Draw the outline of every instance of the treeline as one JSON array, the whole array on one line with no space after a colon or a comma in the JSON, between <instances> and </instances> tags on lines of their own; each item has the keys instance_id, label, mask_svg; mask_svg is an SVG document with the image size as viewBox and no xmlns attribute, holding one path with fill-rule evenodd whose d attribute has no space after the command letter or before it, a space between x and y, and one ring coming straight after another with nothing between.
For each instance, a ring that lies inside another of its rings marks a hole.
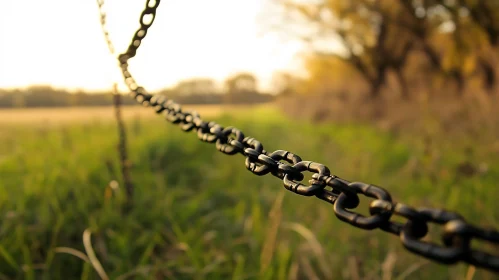
<instances>
[{"instance_id":1,"label":"treeline","mask_svg":"<svg viewBox=\"0 0 499 280\"><path fill-rule=\"evenodd\" d=\"M275 96L259 92L257 88L257 79L252 75L248 73L239 73L227 79L221 89L212 79L200 78L195 78L182 81L172 88L162 90L158 92L151 92L162 94L172 99L181 104L217 104L228 103L235 104L262 103L272 101ZM0 89L0 108L21 108L44 107L87 106L108 106L113 104L112 96L112 92L85 92L81 91L72 93L62 89L56 89L50 86L32 86L25 89L12 89L10 90ZM123 105L136 105L137 103L131 98L122 98Z\"/></svg>"},{"instance_id":2,"label":"treeline","mask_svg":"<svg viewBox=\"0 0 499 280\"><path fill-rule=\"evenodd\" d=\"M53 88L49 86L33 86L25 89L0 90L0 108L21 108L44 107L86 106L101 106L112 105L112 97L111 92L97 92L91 93L81 92L71 93L65 90ZM133 99L123 99L123 102L128 105L133 104Z\"/></svg>"},{"instance_id":3,"label":"treeline","mask_svg":"<svg viewBox=\"0 0 499 280\"><path fill-rule=\"evenodd\" d=\"M274 0L276 7L282 11L284 16L271 24L272 30L276 30L293 38L298 38L307 44L309 52L305 60L309 76L304 79L286 77L289 85L282 88L287 92L300 92L298 84L302 84L301 91L309 93L321 93L346 92L350 94L358 88L367 96L377 98L385 92L397 92L404 98L409 99L423 92L431 96L451 92L457 96L470 92L470 88L492 95L498 91L499 39L499 0L359 0L337 1L322 0L314 1L284 0Z\"/></svg>"}]
</instances>

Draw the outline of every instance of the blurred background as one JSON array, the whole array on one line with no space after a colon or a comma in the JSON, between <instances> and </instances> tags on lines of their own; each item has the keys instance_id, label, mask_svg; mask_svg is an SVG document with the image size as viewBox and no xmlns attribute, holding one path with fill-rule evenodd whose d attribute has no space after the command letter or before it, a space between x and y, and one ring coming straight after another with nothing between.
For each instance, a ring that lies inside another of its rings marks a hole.
<instances>
[{"instance_id":1,"label":"blurred background","mask_svg":"<svg viewBox=\"0 0 499 280\"><path fill-rule=\"evenodd\" d=\"M229 157L170 124L129 97L115 57L110 55L101 29L98 7L94 1L0 1L0 136L0 279L431 279L499 279L495 274L464 264L444 266L406 252L399 239L377 230L363 231L337 220L331 205L285 191L281 181L271 176L256 176L246 170L242 156ZM163 95L199 112L204 120L214 120L224 127L235 126L261 141L267 151L288 150L304 159L325 164L338 177L380 185L390 191L395 200L418 207L436 207L458 212L476 225L499 228L499 211L495 204L499 193L499 67L499 2L492 0L164 0L158 8L157 17L129 67L136 80L151 93ZM106 24L118 55L125 51L137 27L145 1L107 0L103 8L107 15ZM435 225L424 239L439 242L440 229ZM477 243L472 246L491 252L499 251L498 246ZM370 201L366 199L357 210L367 215Z\"/></svg>"}]
</instances>

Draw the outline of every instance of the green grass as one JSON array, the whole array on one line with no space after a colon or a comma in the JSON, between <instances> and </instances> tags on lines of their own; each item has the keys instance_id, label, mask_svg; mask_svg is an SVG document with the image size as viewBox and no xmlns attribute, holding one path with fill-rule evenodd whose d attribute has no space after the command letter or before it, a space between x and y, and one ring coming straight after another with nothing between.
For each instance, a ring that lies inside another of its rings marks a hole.
<instances>
[{"instance_id":1,"label":"green grass","mask_svg":"<svg viewBox=\"0 0 499 280\"><path fill-rule=\"evenodd\" d=\"M135 185L134 208L124 215L122 210L125 200L123 188L113 190L108 186L112 180L120 181L116 147L117 139L115 126L111 123L76 124L71 126L53 127L5 126L0 129L0 279L100 279L92 265L68 252L69 248L87 254L83 242L83 231L90 229L93 249L110 279L179 279L315 279L355 279L357 273L361 279L464 279L469 267L463 264L448 267L424 260L406 251L397 238L377 230L363 231L340 221L335 217L332 206L313 198L299 196L285 190L280 181L272 176L256 176L247 171L242 155L228 156L217 151L214 145L200 142L193 132L186 133L159 118L153 120L128 122L129 148ZM426 152L421 138L416 135L395 136L365 125L312 125L305 122L293 122L276 112L268 110L247 112L238 117L226 116L216 119L222 126L235 125L247 134L262 141L266 150L286 149L303 158L326 164L334 174L349 180L367 182L382 186L390 191L395 199L415 206L442 207L458 211L475 224L499 227L499 210L497 206L499 173L499 157L487 145L476 148L471 162L488 164L488 172L474 176L459 176L454 167L466 158L465 149L469 139L440 139ZM474 279L494 279L494 275L478 269ZM359 212L366 214L368 199L364 199ZM432 233L439 233L433 226Z\"/></svg>"}]
</instances>

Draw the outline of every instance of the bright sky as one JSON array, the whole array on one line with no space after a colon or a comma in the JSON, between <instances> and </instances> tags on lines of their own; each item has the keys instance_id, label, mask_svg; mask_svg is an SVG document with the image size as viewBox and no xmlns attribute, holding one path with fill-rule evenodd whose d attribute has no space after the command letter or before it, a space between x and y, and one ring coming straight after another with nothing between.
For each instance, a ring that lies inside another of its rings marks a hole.
<instances>
[{"instance_id":1,"label":"bright sky","mask_svg":"<svg viewBox=\"0 0 499 280\"><path fill-rule=\"evenodd\" d=\"M268 88L273 71L296 66L294 56L300 48L298 44L282 43L276 36L268 35L262 36L263 29L258 23L262 18L266 0L163 0L159 6L157 16L137 54L130 62L130 68L138 83L148 89L153 90L171 86L179 80L192 77L210 77L220 81L235 71L249 71L257 75L263 89ZM21 87L38 84L47 84L57 87L73 89L79 88L92 90L109 89L114 81L120 82L120 88L124 89L116 61L110 56L101 31L96 0L2 0L0 4L0 88ZM139 16L145 4L145 0L132 1L116 0L107 0L105 5L108 27L117 52L125 50L139 24Z\"/></svg>"}]
</instances>

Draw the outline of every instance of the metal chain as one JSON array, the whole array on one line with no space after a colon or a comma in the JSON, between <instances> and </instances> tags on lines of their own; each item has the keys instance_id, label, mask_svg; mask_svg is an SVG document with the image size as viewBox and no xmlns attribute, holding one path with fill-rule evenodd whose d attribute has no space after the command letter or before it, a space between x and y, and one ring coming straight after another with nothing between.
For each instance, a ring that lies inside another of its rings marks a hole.
<instances>
[{"instance_id":1,"label":"metal chain","mask_svg":"<svg viewBox=\"0 0 499 280\"><path fill-rule=\"evenodd\" d=\"M388 191L377 186L359 182L350 182L331 174L329 168L322 164L310 161L302 161L301 157L285 150L277 150L271 153L266 152L261 142L251 137L246 137L244 133L235 127L223 127L217 123L204 121L196 111L186 111L178 104L163 96L150 94L142 87L137 85L128 69L128 60L136 55L137 50L154 20L160 0L147 0L146 6L140 17L140 27L136 32L126 52L122 54L118 58L125 82L138 103L153 108L159 114L163 114L167 121L178 125L185 133L194 130L201 141L213 143L220 152L229 155L242 154L245 158L245 166L251 172L259 176L270 174L282 180L285 188L290 191L303 196L314 196L333 205L335 215L342 221L365 230L379 229L399 237L404 247L413 253L444 264L454 264L461 261L479 267L499 272L499 256L471 248L472 241L487 241L494 247L499 248L499 232L494 229L481 228L468 223L460 214L440 209L414 208L393 201ZM422 240L428 233L429 224L436 224L443 227L442 245ZM369 206L370 216L366 217L355 212L360 200L359 196L374 198ZM304 171L313 173L309 184L302 183ZM405 219L404 223L392 221L393 216L399 216Z\"/></svg>"},{"instance_id":2,"label":"metal chain","mask_svg":"<svg viewBox=\"0 0 499 280\"><path fill-rule=\"evenodd\" d=\"M104 0L96 0L99 10L101 27L110 53L114 56L115 52L115 49L111 40L110 37L109 33L106 26L106 13L104 9L103 8L104 4Z\"/></svg>"}]
</instances>

